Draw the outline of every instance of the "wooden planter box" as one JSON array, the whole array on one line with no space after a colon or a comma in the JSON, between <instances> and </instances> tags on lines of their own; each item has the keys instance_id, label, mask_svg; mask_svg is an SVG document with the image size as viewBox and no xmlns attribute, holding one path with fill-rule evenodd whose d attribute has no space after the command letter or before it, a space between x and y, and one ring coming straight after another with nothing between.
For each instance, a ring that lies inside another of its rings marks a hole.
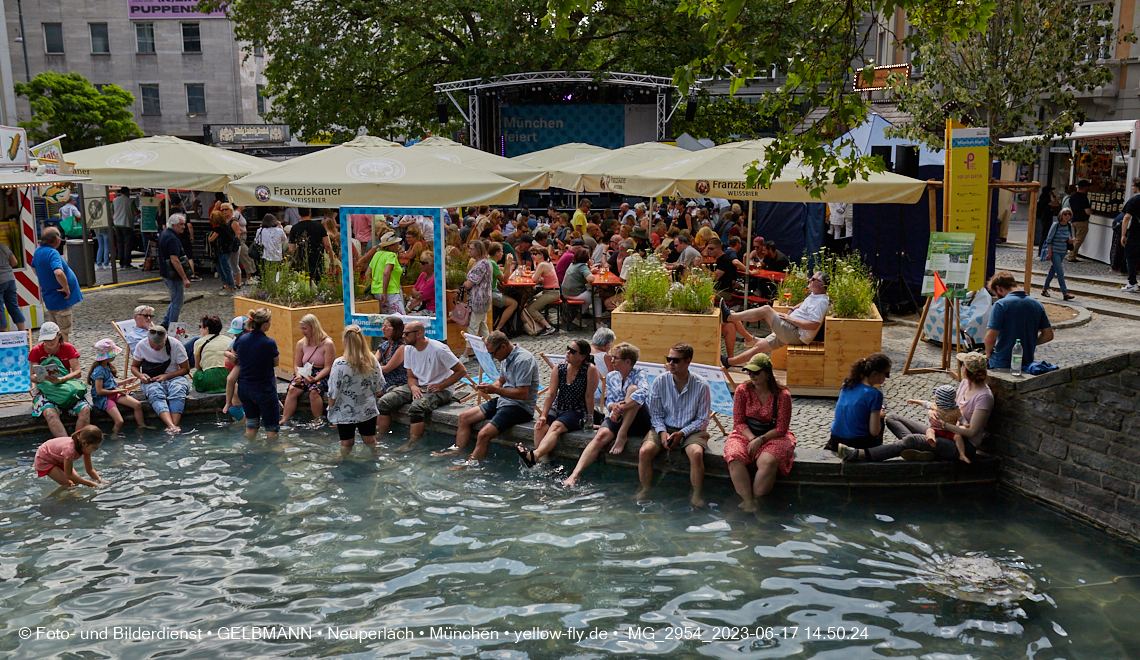
<instances>
[{"instance_id":1,"label":"wooden planter box","mask_svg":"<svg viewBox=\"0 0 1140 660\"><path fill-rule=\"evenodd\" d=\"M826 358L824 375L825 385L839 387L847 376L853 363L873 353L881 351L882 341L882 318L876 306L872 305L872 319L849 319L829 316L826 320L825 333Z\"/></svg>"},{"instance_id":2,"label":"wooden planter box","mask_svg":"<svg viewBox=\"0 0 1140 660\"><path fill-rule=\"evenodd\" d=\"M267 335L277 342L280 358L280 363L277 369L278 377L287 380L292 380L294 370L293 363L295 346L303 337L299 325L301 318L307 314L314 314L319 320L324 330L334 341L337 357L343 353L341 338L344 327L344 303L305 307L291 308L239 296L233 298L235 316L248 314L248 310L264 307L272 311L272 321ZM358 301L356 303L356 312L360 314L374 314L379 312L379 303L375 300Z\"/></svg>"},{"instance_id":3,"label":"wooden planter box","mask_svg":"<svg viewBox=\"0 0 1140 660\"><path fill-rule=\"evenodd\" d=\"M720 311L716 309L707 314L660 313L648 312L626 312L619 309L612 312L611 327L620 342L628 342L638 347L643 361L657 363L663 362L671 347L679 342L686 342L693 346L695 363L714 366L720 365L722 336L721 329Z\"/></svg>"}]
</instances>

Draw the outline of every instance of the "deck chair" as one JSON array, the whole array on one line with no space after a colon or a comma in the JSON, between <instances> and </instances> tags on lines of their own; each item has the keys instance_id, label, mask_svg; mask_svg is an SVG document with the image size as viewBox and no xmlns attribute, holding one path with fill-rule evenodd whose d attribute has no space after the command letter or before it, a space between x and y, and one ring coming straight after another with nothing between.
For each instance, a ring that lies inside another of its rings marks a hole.
<instances>
[{"instance_id":1,"label":"deck chair","mask_svg":"<svg viewBox=\"0 0 1140 660\"><path fill-rule=\"evenodd\" d=\"M131 350L129 342L125 336L125 331L135 326L133 318L111 323L123 344L124 367L123 374L130 374ZM187 326L181 322L172 322L168 331L168 336L178 342L183 343L190 338Z\"/></svg>"},{"instance_id":2,"label":"deck chair","mask_svg":"<svg viewBox=\"0 0 1140 660\"><path fill-rule=\"evenodd\" d=\"M497 365L489 352L483 339L476 335L464 333L464 337L473 351L479 366L479 373L477 378L473 379L469 376L459 382L473 387L480 384L490 384L498 380L500 376ZM460 400L464 403L473 398L478 398L480 403L489 398L477 390L472 394Z\"/></svg>"},{"instance_id":3,"label":"deck chair","mask_svg":"<svg viewBox=\"0 0 1140 660\"><path fill-rule=\"evenodd\" d=\"M721 372L719 367L690 363L690 372L698 374L705 379L709 386L712 412L733 416L733 400L729 386L725 379L725 375ZM646 372L650 387L659 375L666 373L665 366L659 363L649 363L638 361L637 366ZM721 422L714 416L710 416L711 421L716 425L724 436L728 434ZM710 373L714 371L718 372L715 376Z\"/></svg>"},{"instance_id":4,"label":"deck chair","mask_svg":"<svg viewBox=\"0 0 1140 660\"><path fill-rule=\"evenodd\" d=\"M595 392L595 409L600 411L605 414L604 400L605 401L606 382L603 374L599 381L599 386ZM552 372L556 371L558 365L565 361L565 355L557 354L542 354L542 358L550 368ZM600 372L604 370L599 369ZM546 387L542 389L545 391Z\"/></svg>"}]
</instances>

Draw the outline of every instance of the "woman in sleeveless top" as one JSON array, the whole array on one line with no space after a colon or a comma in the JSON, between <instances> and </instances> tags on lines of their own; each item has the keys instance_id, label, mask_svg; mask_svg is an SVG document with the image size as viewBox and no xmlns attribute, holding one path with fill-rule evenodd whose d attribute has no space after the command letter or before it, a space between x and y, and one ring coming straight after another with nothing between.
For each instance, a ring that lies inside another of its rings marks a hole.
<instances>
[{"instance_id":1,"label":"woman in sleeveless top","mask_svg":"<svg viewBox=\"0 0 1140 660\"><path fill-rule=\"evenodd\" d=\"M533 280L537 283L541 283L543 290L533 297L526 308L526 312L541 328L538 335L547 335L555 333L557 329L549 324L542 313L544 308L560 300L561 294L556 274L553 265L549 263L550 256L548 249L536 244L531 247L529 251L534 263Z\"/></svg>"},{"instance_id":2,"label":"woman in sleeveless top","mask_svg":"<svg viewBox=\"0 0 1140 660\"><path fill-rule=\"evenodd\" d=\"M571 340L567 348L565 361L552 371L550 383L541 413L534 429L534 439L535 449L528 449L520 443L517 447L521 458L528 467L554 450L560 438L564 433L593 427L594 394L597 389L600 377L598 370L594 365L589 343L582 339Z\"/></svg>"},{"instance_id":3,"label":"woman in sleeveless top","mask_svg":"<svg viewBox=\"0 0 1140 660\"><path fill-rule=\"evenodd\" d=\"M404 326L403 320L396 316L389 316L384 322L382 327L383 337L376 352L376 356L381 366L385 381L385 393L396 387L407 384L407 373L404 364L404 345L402 341Z\"/></svg>"},{"instance_id":4,"label":"woman in sleeveless top","mask_svg":"<svg viewBox=\"0 0 1140 660\"><path fill-rule=\"evenodd\" d=\"M324 396L328 390L328 378L336 354L335 343L323 330L318 318L312 314L306 314L298 323L304 337L296 343L294 365L296 374L289 387L283 409L281 425L287 424L295 411L301 394L307 392L314 421L320 420L324 412ZM304 371L309 371L308 375L304 375Z\"/></svg>"}]
</instances>

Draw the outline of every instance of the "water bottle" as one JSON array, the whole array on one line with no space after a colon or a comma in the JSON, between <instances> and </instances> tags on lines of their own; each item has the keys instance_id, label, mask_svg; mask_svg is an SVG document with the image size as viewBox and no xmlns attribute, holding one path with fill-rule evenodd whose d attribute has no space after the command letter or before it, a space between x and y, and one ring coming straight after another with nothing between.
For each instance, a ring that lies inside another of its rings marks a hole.
<instances>
[{"instance_id":1,"label":"water bottle","mask_svg":"<svg viewBox=\"0 0 1140 660\"><path fill-rule=\"evenodd\" d=\"M1010 371L1012 376L1020 376L1022 372L1023 348L1019 339L1015 340L1015 344L1012 350L1012 354Z\"/></svg>"}]
</instances>

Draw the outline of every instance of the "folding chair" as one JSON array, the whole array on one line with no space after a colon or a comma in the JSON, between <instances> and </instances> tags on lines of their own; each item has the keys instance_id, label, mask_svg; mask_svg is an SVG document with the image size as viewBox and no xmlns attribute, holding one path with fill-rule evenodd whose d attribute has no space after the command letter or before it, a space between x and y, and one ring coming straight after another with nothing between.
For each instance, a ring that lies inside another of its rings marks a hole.
<instances>
[{"instance_id":1,"label":"folding chair","mask_svg":"<svg viewBox=\"0 0 1140 660\"><path fill-rule=\"evenodd\" d=\"M713 366L691 363L689 368L691 373L696 373L706 380L710 389L711 407L713 412L732 417L734 400L731 381L723 368L719 366ZM719 420L713 416L713 421L724 435L729 435Z\"/></svg>"},{"instance_id":2,"label":"folding chair","mask_svg":"<svg viewBox=\"0 0 1140 660\"><path fill-rule=\"evenodd\" d=\"M473 380L469 377L464 378L459 382L473 387L477 385L494 383L499 379L500 375L494 360L490 354L483 339L479 336L463 333L464 337L472 349L479 366L478 378ZM472 394L460 400L464 403L476 396L480 402L490 398L477 390Z\"/></svg>"},{"instance_id":3,"label":"folding chair","mask_svg":"<svg viewBox=\"0 0 1140 660\"><path fill-rule=\"evenodd\" d=\"M124 321L112 322L112 326L115 330L123 344L124 349L123 353L124 359L124 363L123 374L130 374L130 361L131 349L130 344L125 335L125 331L136 326L133 318Z\"/></svg>"}]
</instances>

